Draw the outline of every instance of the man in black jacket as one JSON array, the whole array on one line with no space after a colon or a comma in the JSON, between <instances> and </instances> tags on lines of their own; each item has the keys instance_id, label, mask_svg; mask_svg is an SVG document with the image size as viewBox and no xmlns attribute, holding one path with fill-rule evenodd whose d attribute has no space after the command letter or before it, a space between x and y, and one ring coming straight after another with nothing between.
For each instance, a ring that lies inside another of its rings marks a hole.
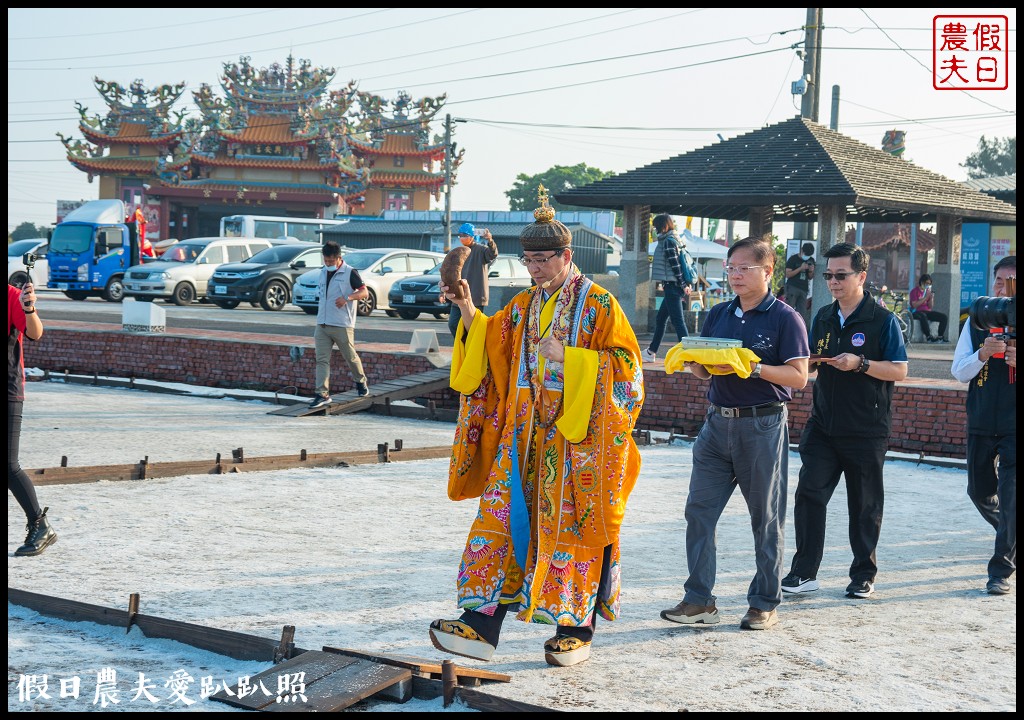
<instances>
[{"instance_id":1,"label":"man in black jacket","mask_svg":"<svg viewBox=\"0 0 1024 720\"><path fill-rule=\"evenodd\" d=\"M864 288L870 258L862 248L843 242L826 251L827 269L821 275L835 301L818 312L811 329L811 372L817 370L811 416L801 436L799 448L802 463L795 497L794 518L796 549L789 575L781 582L785 593L807 593L820 588L816 578L823 554L827 505L841 477L845 475L850 517L849 532L854 558L850 571L851 582L847 588L847 597L868 598L873 592L877 569L875 553L881 526L884 500L883 467L890 433L892 396L895 382L907 377L908 362L902 335L892 313L879 305Z\"/></svg>"},{"instance_id":2,"label":"man in black jacket","mask_svg":"<svg viewBox=\"0 0 1024 720\"><path fill-rule=\"evenodd\" d=\"M996 531L994 554L988 564L987 593L1004 596L1012 590L1008 579L1015 572L1016 546L1016 430L1015 341L1010 345L1005 337L973 327L973 321L963 326L950 371L957 380L968 383L967 408L967 450L968 494L982 516ZM994 295L1001 298L1016 294L1010 290L1010 281L1016 279L1016 257L1008 255L995 265Z\"/></svg>"}]
</instances>

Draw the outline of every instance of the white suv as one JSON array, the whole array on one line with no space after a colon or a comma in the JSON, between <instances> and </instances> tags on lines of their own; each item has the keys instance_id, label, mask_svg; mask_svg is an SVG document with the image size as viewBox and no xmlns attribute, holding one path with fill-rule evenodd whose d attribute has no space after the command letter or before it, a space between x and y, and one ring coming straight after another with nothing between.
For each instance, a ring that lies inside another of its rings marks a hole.
<instances>
[{"instance_id":1,"label":"white suv","mask_svg":"<svg viewBox=\"0 0 1024 720\"><path fill-rule=\"evenodd\" d=\"M216 268L224 263L244 261L256 253L272 246L276 241L254 238L203 237L183 240L169 247L159 259L131 267L125 271L124 282L125 295L143 301L151 301L157 298L162 298L181 306L189 305L197 299L206 297L208 283Z\"/></svg>"},{"instance_id":2,"label":"white suv","mask_svg":"<svg viewBox=\"0 0 1024 720\"><path fill-rule=\"evenodd\" d=\"M384 309L389 316L396 316L397 312L388 305L388 294L393 283L410 276L421 275L435 267L444 257L444 253L420 250L392 248L373 248L369 249L343 251L344 262L355 268L369 291L368 297L360 301L357 310L359 316L368 316L376 309ZM308 314L317 314L319 301L318 283L321 270L310 270L297 278L293 290L293 303L301 308Z\"/></svg>"}]
</instances>

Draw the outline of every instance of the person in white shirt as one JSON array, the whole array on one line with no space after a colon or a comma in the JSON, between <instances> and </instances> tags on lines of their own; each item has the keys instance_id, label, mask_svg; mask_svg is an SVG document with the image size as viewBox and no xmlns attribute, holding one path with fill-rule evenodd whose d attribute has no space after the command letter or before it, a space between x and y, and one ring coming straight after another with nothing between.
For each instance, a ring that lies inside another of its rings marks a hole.
<instances>
[{"instance_id":1,"label":"person in white shirt","mask_svg":"<svg viewBox=\"0 0 1024 720\"><path fill-rule=\"evenodd\" d=\"M368 296L368 291L357 270L343 262L339 246L335 241L324 242L322 251L324 262L319 281L319 304L314 335L316 356L316 395L310 403L310 408L316 409L330 405L330 368L332 351L336 345L347 363L360 396L368 395L367 379L360 359L354 348L354 330L358 301Z\"/></svg>"}]
</instances>

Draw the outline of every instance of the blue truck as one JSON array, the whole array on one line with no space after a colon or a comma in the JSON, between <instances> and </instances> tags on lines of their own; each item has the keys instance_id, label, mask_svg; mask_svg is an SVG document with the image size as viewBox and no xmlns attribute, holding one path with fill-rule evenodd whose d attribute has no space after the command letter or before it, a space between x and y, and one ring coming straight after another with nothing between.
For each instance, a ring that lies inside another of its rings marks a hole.
<instances>
[{"instance_id":1,"label":"blue truck","mask_svg":"<svg viewBox=\"0 0 1024 720\"><path fill-rule=\"evenodd\" d=\"M139 242L136 222L126 223L126 207L122 200L94 200L86 203L72 211L51 231L47 259L49 265L47 287L59 290L72 300L84 300L89 297L100 297L111 302L120 302L124 296L123 276L128 267L139 264Z\"/></svg>"}]
</instances>

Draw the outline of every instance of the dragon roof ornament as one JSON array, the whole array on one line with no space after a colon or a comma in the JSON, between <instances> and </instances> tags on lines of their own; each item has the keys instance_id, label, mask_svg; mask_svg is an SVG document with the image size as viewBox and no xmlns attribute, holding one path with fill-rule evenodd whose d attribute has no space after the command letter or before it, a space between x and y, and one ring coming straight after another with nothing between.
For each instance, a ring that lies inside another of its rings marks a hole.
<instances>
[{"instance_id":1,"label":"dragon roof ornament","mask_svg":"<svg viewBox=\"0 0 1024 720\"><path fill-rule=\"evenodd\" d=\"M94 84L108 106L109 110L106 116L88 115L86 107L76 101L75 106L79 113L82 126L100 134L115 136L123 123L143 124L153 138L178 132L184 116L184 111L176 112L172 122L170 108L180 97L184 91L185 83L159 85L151 89L147 88L140 79L134 80L127 90L119 83L94 77Z\"/></svg>"},{"instance_id":2,"label":"dragon roof ornament","mask_svg":"<svg viewBox=\"0 0 1024 720\"><path fill-rule=\"evenodd\" d=\"M387 134L412 135L421 149L429 144L429 128L431 120L444 105L447 95L443 94L436 97L426 97L414 101L406 91L400 91L395 100L389 102L383 98L368 92L358 91L359 107L356 113L356 132L364 133L372 143L379 145ZM387 114L390 105L391 113Z\"/></svg>"}]
</instances>

